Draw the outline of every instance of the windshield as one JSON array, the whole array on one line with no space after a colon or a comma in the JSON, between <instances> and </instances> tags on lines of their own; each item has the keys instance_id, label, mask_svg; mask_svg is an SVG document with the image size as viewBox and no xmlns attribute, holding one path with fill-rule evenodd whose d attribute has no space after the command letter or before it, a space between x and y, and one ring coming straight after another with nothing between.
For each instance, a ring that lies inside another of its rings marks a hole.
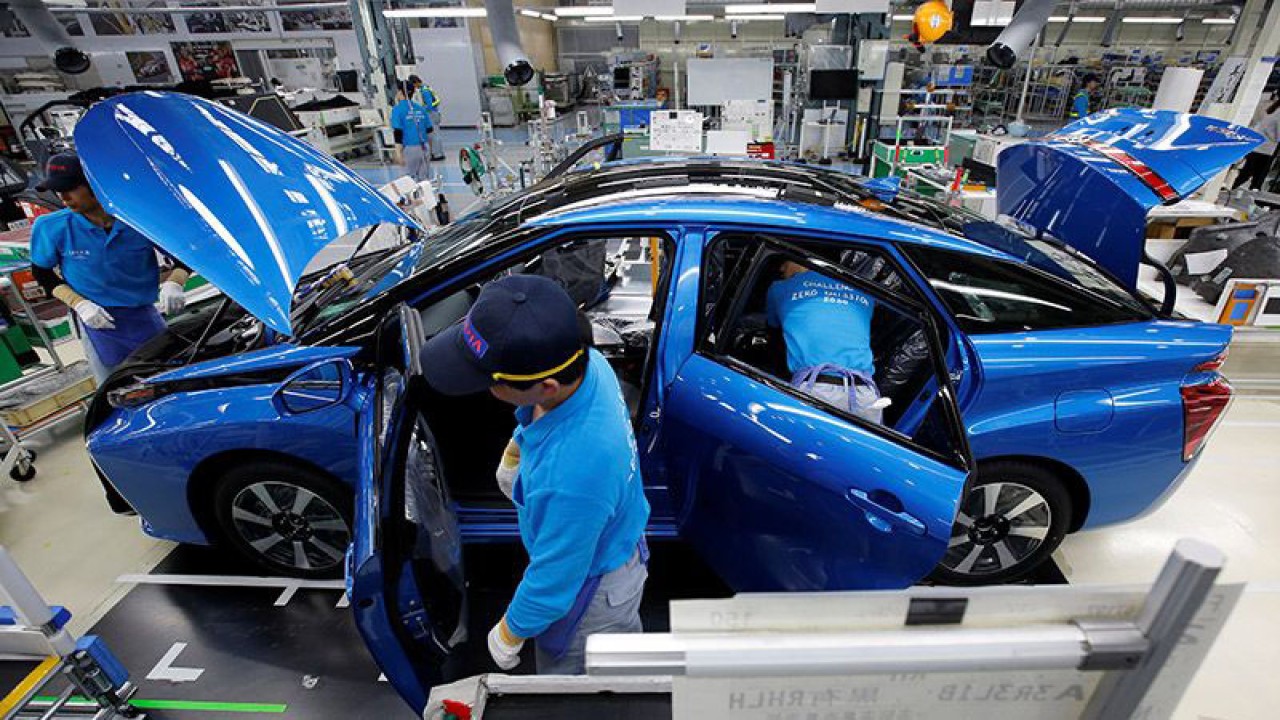
<instances>
[{"instance_id":1,"label":"windshield","mask_svg":"<svg viewBox=\"0 0 1280 720\"><path fill-rule=\"evenodd\" d=\"M294 301L293 326L298 336L314 331L358 304L380 295L414 274L436 267L464 255L493 239L495 233L487 231L490 224L490 212L487 207L447 225L434 228L419 239L403 246L364 253L347 263L337 263L320 272L313 282L304 286L300 285Z\"/></svg>"}]
</instances>

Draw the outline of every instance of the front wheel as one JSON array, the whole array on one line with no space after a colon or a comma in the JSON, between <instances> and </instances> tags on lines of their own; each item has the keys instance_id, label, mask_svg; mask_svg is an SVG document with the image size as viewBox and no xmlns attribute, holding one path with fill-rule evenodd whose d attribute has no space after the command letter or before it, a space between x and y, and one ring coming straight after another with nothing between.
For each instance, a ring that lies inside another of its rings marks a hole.
<instances>
[{"instance_id":1,"label":"front wheel","mask_svg":"<svg viewBox=\"0 0 1280 720\"><path fill-rule=\"evenodd\" d=\"M351 541L352 492L328 476L279 461L256 461L228 470L220 480L215 491L215 514L223 538L246 559L272 574L306 578L327 578L341 576L346 550Z\"/></svg>"},{"instance_id":2,"label":"front wheel","mask_svg":"<svg viewBox=\"0 0 1280 720\"><path fill-rule=\"evenodd\" d=\"M1046 469L1029 463L1006 461L983 466L960 506L946 553L931 575L932 579L942 584L968 586L1006 583L1024 578L1050 557L1065 537L1072 513L1071 498L1060 480Z\"/></svg>"}]
</instances>

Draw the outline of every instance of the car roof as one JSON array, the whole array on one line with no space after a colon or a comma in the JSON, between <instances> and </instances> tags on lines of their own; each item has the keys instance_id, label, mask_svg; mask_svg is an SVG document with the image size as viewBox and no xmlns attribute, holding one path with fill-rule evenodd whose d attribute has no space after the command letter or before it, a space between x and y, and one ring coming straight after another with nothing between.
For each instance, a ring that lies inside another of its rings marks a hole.
<instances>
[{"instance_id":1,"label":"car roof","mask_svg":"<svg viewBox=\"0 0 1280 720\"><path fill-rule=\"evenodd\" d=\"M832 170L776 162L706 158L657 158L613 163L547 180L487 208L492 222L498 227L560 227L573 225L665 221L703 222L721 225L749 224L790 230L803 229L828 235L833 240L850 240L858 236L1010 259L1006 253L966 238L956 232L948 232L937 210L948 211L914 195L910 202L918 208L923 201L938 209L929 214L906 213L890 204L878 203L875 194L861 186L863 178ZM859 203L865 200L882 211L868 209Z\"/></svg>"}]
</instances>

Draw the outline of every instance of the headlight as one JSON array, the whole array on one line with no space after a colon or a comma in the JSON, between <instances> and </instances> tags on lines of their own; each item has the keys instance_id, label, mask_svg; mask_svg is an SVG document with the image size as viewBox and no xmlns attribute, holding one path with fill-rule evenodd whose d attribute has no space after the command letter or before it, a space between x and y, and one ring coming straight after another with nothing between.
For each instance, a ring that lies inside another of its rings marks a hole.
<instances>
[{"instance_id":1,"label":"headlight","mask_svg":"<svg viewBox=\"0 0 1280 720\"><path fill-rule=\"evenodd\" d=\"M152 401L163 394L160 388L155 385L144 383L137 383L107 392L108 403L113 407L119 409L125 409L137 407Z\"/></svg>"}]
</instances>

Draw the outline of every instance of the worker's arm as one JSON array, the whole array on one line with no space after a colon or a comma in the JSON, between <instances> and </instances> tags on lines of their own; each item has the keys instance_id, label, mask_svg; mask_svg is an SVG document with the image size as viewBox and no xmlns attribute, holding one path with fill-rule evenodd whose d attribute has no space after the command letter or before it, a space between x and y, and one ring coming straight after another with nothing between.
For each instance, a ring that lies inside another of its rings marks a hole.
<instances>
[{"instance_id":1,"label":"worker's arm","mask_svg":"<svg viewBox=\"0 0 1280 720\"><path fill-rule=\"evenodd\" d=\"M1074 102L1074 107L1077 117L1080 118L1086 117L1089 113L1089 99L1087 95L1082 93L1077 95Z\"/></svg>"},{"instance_id":2,"label":"worker's arm","mask_svg":"<svg viewBox=\"0 0 1280 720\"><path fill-rule=\"evenodd\" d=\"M529 564L506 613L505 624L510 633L518 638L536 637L569 612L587 579L600 537L612 511L602 498L553 490L537 492L525 497L525 516L528 520L532 542L529 548Z\"/></svg>"},{"instance_id":3,"label":"worker's arm","mask_svg":"<svg viewBox=\"0 0 1280 720\"><path fill-rule=\"evenodd\" d=\"M160 283L173 282L183 287L192 274L191 270L188 266L172 256L165 253L165 255L171 262L173 266L170 271L161 277Z\"/></svg>"},{"instance_id":4,"label":"worker's arm","mask_svg":"<svg viewBox=\"0 0 1280 720\"><path fill-rule=\"evenodd\" d=\"M173 268L161 278L159 289L159 303L161 311L167 315L175 315L183 310L186 302L185 291L185 284L190 275L190 268L165 252L166 257L173 262Z\"/></svg>"},{"instance_id":5,"label":"worker's arm","mask_svg":"<svg viewBox=\"0 0 1280 720\"><path fill-rule=\"evenodd\" d=\"M68 286L54 269L33 264L32 269L33 275L38 284L47 294L58 299L68 306L74 306L82 297Z\"/></svg>"},{"instance_id":6,"label":"worker's arm","mask_svg":"<svg viewBox=\"0 0 1280 720\"><path fill-rule=\"evenodd\" d=\"M781 293L785 291L778 283L772 284L767 292L766 303L766 322L769 327L780 327L781 324L779 315L778 306L781 301Z\"/></svg>"}]
</instances>

